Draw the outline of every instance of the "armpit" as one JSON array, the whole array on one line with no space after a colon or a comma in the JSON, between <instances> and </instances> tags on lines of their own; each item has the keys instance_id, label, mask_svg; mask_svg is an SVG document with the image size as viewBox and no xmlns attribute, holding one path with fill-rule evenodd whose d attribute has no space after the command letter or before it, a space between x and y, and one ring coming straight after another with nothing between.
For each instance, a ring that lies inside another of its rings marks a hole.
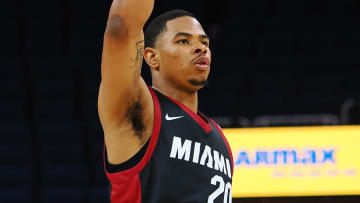
<instances>
[{"instance_id":1,"label":"armpit","mask_svg":"<svg viewBox=\"0 0 360 203\"><path fill-rule=\"evenodd\" d=\"M128 107L126 111L126 117L131 124L136 136L140 137L138 138L141 139L142 137L142 135L145 130L145 125L143 115L143 111L144 111L143 107L139 101L135 101L130 103L129 103Z\"/></svg>"}]
</instances>

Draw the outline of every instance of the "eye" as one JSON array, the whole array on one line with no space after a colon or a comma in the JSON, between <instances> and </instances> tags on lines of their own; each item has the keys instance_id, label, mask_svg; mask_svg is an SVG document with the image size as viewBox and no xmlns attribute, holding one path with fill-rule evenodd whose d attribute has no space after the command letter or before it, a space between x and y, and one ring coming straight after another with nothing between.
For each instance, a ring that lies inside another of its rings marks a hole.
<instances>
[{"instance_id":1,"label":"eye","mask_svg":"<svg viewBox=\"0 0 360 203\"><path fill-rule=\"evenodd\" d=\"M190 42L186 39L182 39L180 40L179 40L175 43L183 44L187 44Z\"/></svg>"},{"instance_id":2,"label":"eye","mask_svg":"<svg viewBox=\"0 0 360 203\"><path fill-rule=\"evenodd\" d=\"M202 41L202 44L206 46L209 46L209 43L206 41Z\"/></svg>"}]
</instances>

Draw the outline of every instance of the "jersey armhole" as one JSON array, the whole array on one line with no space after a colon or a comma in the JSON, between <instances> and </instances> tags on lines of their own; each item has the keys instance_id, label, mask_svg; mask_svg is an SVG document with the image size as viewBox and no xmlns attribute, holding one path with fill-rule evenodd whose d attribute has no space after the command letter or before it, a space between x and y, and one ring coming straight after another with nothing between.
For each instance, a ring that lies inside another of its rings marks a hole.
<instances>
[{"instance_id":1,"label":"jersey armhole","mask_svg":"<svg viewBox=\"0 0 360 203\"><path fill-rule=\"evenodd\" d=\"M106 175L110 181L126 181L128 178L133 176L137 174L143 169L150 159L155 149L158 139L161 126L161 111L159 101L156 94L152 88L148 87L149 90L152 96L153 101L154 105L154 120L152 133L149 139L148 144L146 151L139 162L134 166L128 169L113 173L107 170L106 161L106 154L105 156L106 148L104 144L104 151L103 155L104 163L104 167ZM137 155L137 154L133 156L133 157Z\"/></svg>"},{"instance_id":2,"label":"jersey armhole","mask_svg":"<svg viewBox=\"0 0 360 203\"><path fill-rule=\"evenodd\" d=\"M132 157L128 160L123 163L119 164L111 164L108 160L106 151L106 147L105 150L105 164L106 170L110 173L114 173L119 172L130 169L133 167L134 167L141 161L145 154L149 144L150 140L149 138L148 140L144 146Z\"/></svg>"}]
</instances>

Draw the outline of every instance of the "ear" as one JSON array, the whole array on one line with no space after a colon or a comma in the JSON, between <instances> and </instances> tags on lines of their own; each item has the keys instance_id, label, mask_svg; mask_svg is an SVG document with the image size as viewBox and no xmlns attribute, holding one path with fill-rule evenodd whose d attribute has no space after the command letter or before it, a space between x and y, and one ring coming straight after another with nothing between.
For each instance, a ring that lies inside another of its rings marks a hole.
<instances>
[{"instance_id":1,"label":"ear","mask_svg":"<svg viewBox=\"0 0 360 203\"><path fill-rule=\"evenodd\" d=\"M157 50L153 48L147 47L144 50L144 58L146 62L152 70L158 71L159 69L159 60L158 62L159 55Z\"/></svg>"}]
</instances>

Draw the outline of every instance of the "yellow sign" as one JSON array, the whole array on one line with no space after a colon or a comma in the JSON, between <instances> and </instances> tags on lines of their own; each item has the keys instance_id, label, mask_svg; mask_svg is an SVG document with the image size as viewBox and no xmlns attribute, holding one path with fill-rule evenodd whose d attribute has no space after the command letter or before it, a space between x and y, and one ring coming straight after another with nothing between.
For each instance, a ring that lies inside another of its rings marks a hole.
<instances>
[{"instance_id":1,"label":"yellow sign","mask_svg":"<svg viewBox=\"0 0 360 203\"><path fill-rule=\"evenodd\" d=\"M233 179L233 197L259 197L282 196L311 196L334 195L360 195L360 126L332 126L330 127L292 127L270 128L227 129L223 129L232 149L235 169Z\"/></svg>"}]
</instances>

